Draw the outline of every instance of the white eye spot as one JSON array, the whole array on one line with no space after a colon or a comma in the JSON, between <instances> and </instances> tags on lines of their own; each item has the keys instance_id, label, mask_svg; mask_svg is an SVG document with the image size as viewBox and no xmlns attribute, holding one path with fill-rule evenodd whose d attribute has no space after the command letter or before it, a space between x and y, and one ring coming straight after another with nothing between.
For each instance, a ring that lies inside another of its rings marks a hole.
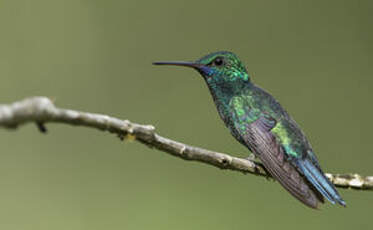
<instances>
[{"instance_id":1,"label":"white eye spot","mask_svg":"<svg viewBox=\"0 0 373 230\"><path fill-rule=\"evenodd\" d=\"M214 59L213 64L216 66L222 66L224 63L224 61L222 57L216 57L218 58Z\"/></svg>"}]
</instances>

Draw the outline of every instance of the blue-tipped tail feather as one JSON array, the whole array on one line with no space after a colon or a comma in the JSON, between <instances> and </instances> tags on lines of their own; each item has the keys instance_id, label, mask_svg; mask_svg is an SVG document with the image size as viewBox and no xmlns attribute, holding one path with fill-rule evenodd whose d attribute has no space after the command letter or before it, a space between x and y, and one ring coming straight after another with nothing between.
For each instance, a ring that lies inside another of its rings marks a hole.
<instances>
[{"instance_id":1,"label":"blue-tipped tail feather","mask_svg":"<svg viewBox=\"0 0 373 230\"><path fill-rule=\"evenodd\" d=\"M326 177L319 167L315 166L309 159L299 159L296 163L299 168L303 173L303 174L307 179L315 188L320 193L333 204L338 203L343 206L346 206L346 204L337 191L334 186Z\"/></svg>"}]
</instances>

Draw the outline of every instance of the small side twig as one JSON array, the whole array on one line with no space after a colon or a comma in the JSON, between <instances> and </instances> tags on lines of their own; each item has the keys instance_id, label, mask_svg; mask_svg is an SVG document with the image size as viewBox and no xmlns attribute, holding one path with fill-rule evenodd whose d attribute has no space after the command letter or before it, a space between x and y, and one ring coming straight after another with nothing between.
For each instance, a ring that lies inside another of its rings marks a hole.
<instances>
[{"instance_id":1,"label":"small side twig","mask_svg":"<svg viewBox=\"0 0 373 230\"><path fill-rule=\"evenodd\" d=\"M36 124L38 128L41 133L47 133L47 130L45 125L43 124L45 123L40 122L36 122Z\"/></svg>"}]
</instances>

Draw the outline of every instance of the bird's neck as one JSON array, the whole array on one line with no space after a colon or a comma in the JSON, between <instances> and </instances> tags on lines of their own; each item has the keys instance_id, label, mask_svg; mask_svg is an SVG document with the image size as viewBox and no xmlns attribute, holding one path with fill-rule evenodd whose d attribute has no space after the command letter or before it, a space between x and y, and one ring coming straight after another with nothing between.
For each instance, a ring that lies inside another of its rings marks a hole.
<instances>
[{"instance_id":1,"label":"bird's neck","mask_svg":"<svg viewBox=\"0 0 373 230\"><path fill-rule=\"evenodd\" d=\"M215 104L220 115L222 119L226 122L226 118L227 120L231 111L230 104L230 103L233 97L241 96L246 94L250 91L253 90L254 86L250 81L246 82L238 85L230 86L226 84L210 84L208 85Z\"/></svg>"},{"instance_id":2,"label":"bird's neck","mask_svg":"<svg viewBox=\"0 0 373 230\"><path fill-rule=\"evenodd\" d=\"M247 93L248 91L252 90L254 85L249 81L245 82L238 84L231 85L227 84L208 84L209 89L211 93L215 103L219 103L228 104L233 97L243 95Z\"/></svg>"}]
</instances>

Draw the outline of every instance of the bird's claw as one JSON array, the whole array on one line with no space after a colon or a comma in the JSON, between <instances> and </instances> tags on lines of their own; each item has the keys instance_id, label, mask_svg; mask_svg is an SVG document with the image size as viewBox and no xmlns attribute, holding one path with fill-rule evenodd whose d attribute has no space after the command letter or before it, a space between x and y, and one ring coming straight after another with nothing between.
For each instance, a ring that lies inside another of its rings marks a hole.
<instances>
[{"instance_id":1,"label":"bird's claw","mask_svg":"<svg viewBox=\"0 0 373 230\"><path fill-rule=\"evenodd\" d=\"M255 154L252 153L245 159L249 161L254 161L256 158Z\"/></svg>"}]
</instances>

